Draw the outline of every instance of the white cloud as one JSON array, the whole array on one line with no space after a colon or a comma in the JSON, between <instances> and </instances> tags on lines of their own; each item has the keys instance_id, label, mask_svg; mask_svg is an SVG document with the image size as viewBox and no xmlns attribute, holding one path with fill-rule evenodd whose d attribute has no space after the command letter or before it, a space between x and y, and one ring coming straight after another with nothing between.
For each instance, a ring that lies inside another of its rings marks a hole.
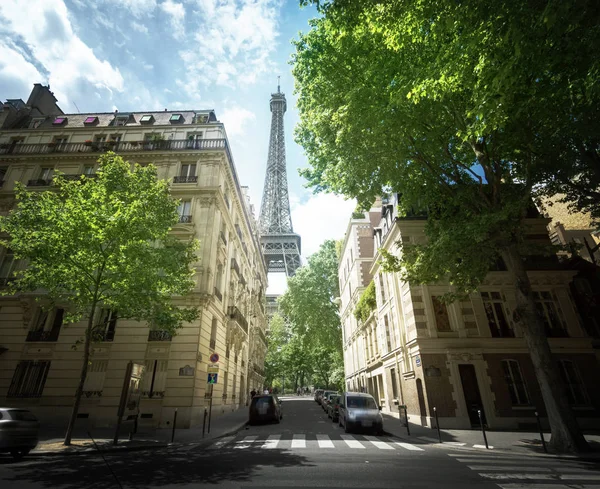
<instances>
[{"instance_id":1,"label":"white cloud","mask_svg":"<svg viewBox=\"0 0 600 489\"><path fill-rule=\"evenodd\" d=\"M109 3L111 7L127 9L131 14L138 18L152 15L157 5L157 0L104 0L105 3Z\"/></svg>"},{"instance_id":2,"label":"white cloud","mask_svg":"<svg viewBox=\"0 0 600 489\"><path fill-rule=\"evenodd\" d=\"M153 65L148 63L149 64L144 64L143 67L145 70L153 70L154 68L154 66Z\"/></svg>"},{"instance_id":3,"label":"white cloud","mask_svg":"<svg viewBox=\"0 0 600 489\"><path fill-rule=\"evenodd\" d=\"M20 94L26 94L31 90L33 83L42 81L44 78L37 69L37 68L24 58L23 54L17 51L13 46L9 46L0 41L0 82L6 92L5 94L12 98L16 98Z\"/></svg>"},{"instance_id":4,"label":"white cloud","mask_svg":"<svg viewBox=\"0 0 600 489\"><path fill-rule=\"evenodd\" d=\"M170 16L170 20L172 31L172 36L181 41L185 38L185 29L184 24L185 14L185 10L182 4L170 0L166 0L160 4L160 8L168 15Z\"/></svg>"},{"instance_id":5,"label":"white cloud","mask_svg":"<svg viewBox=\"0 0 600 489\"><path fill-rule=\"evenodd\" d=\"M148 28L144 25L135 21L133 21L131 25L132 28L137 31L142 33L146 33L146 35L149 31Z\"/></svg>"},{"instance_id":6,"label":"white cloud","mask_svg":"<svg viewBox=\"0 0 600 489\"><path fill-rule=\"evenodd\" d=\"M293 205L291 209L294 232L300 235L302 239L302 255L305 259L318 250L321 244L327 239L343 239L352 212L356 207L356 201L350 200L331 194L316 194L309 197L306 202Z\"/></svg>"},{"instance_id":7,"label":"white cloud","mask_svg":"<svg viewBox=\"0 0 600 489\"><path fill-rule=\"evenodd\" d=\"M186 77L179 85L191 98L199 98L201 86L219 85L238 86L254 83L260 74L274 70L274 63L270 58L275 49L278 35L278 17L281 4L278 0L196 0L201 18L194 38L195 45L193 50L183 50L179 53L187 69Z\"/></svg>"},{"instance_id":8,"label":"white cloud","mask_svg":"<svg viewBox=\"0 0 600 489\"><path fill-rule=\"evenodd\" d=\"M234 107L225 108L221 114L217 114L220 121L224 123L227 134L229 138L243 135L245 131L244 125L256 119L256 117L254 113L242 107L236 106Z\"/></svg>"},{"instance_id":9,"label":"white cloud","mask_svg":"<svg viewBox=\"0 0 600 489\"><path fill-rule=\"evenodd\" d=\"M9 33L9 37L15 37L26 44L35 58L49 73L48 80L58 100L62 101L63 110L69 101L75 99L82 85L99 90L103 90L111 94L115 91L122 92L124 88L124 81L119 69L112 66L109 62L98 59L91 48L87 45L74 33L64 1L29 0L25 2L14 0L3 0L0 4L0 13L6 20L4 24ZM30 80L31 84L39 80Z\"/></svg>"}]
</instances>

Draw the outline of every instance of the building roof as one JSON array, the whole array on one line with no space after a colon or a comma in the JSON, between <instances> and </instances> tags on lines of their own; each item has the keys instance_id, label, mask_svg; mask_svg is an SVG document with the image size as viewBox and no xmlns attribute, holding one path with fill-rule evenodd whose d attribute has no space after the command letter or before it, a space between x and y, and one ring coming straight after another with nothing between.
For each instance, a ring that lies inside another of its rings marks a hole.
<instances>
[{"instance_id":1,"label":"building roof","mask_svg":"<svg viewBox=\"0 0 600 489\"><path fill-rule=\"evenodd\" d=\"M125 127L138 126L142 127L163 126L174 126L218 122L214 110L180 110L178 111L154 111L132 112L76 113L58 115L38 116L32 115L22 118L13 125L11 129L28 129L33 119L45 119L38 125L36 125L36 129L55 129L58 127L70 127L68 128L86 127L90 128L97 127L115 127L117 119L128 117L125 125L120 125L117 127ZM152 115L151 122L139 122L144 115ZM67 119L62 124L58 125L54 124L54 120L58 117ZM86 119L94 117L98 119L92 123L85 123ZM171 117L177 114L181 116L178 121L171 121Z\"/></svg>"}]
</instances>

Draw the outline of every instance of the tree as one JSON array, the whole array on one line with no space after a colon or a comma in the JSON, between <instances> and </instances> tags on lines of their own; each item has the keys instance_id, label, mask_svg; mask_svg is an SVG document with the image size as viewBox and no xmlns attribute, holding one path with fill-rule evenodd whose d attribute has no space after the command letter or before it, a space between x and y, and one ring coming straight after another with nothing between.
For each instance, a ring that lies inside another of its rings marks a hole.
<instances>
[{"instance_id":1,"label":"tree","mask_svg":"<svg viewBox=\"0 0 600 489\"><path fill-rule=\"evenodd\" d=\"M316 191L329 191L357 198L366 209L376 196L390 190L402 193L401 213L427 210L427 244L403 247L399 260L387 260L387 270L402 272L403 279L418 283L448 280L457 296L475 290L497 259L502 258L517 284L514 320L525 336L545 404L552 432L552 445L558 451L578 451L588 449L571 410L536 307L525 263L529 255L548 253L547 249L536 249L526 238L526 217L530 215L532 198L537 191L551 193L551 171L560 164L564 186L575 180L584 193L594 191L585 179L577 179L584 163L597 170L599 77L600 11L595 1L530 2L503 0L492 9L476 0L428 2L424 0L402 0L394 3L333 1L320 3L321 17L312 21L312 31L300 36L293 61L301 120L295 136L308 155L310 167L301 171ZM581 120L590 121L592 129L581 128Z\"/></svg>"},{"instance_id":2,"label":"tree","mask_svg":"<svg viewBox=\"0 0 600 489\"><path fill-rule=\"evenodd\" d=\"M101 338L103 325L99 319L100 307L118 312L118 317L146 321L154 328L174 333L183 323L195 320L199 316L197 308L182 308L173 300L190 292L194 285L192 264L196 261L197 241L183 242L168 233L178 219L176 201L171 198L167 181L157 179L156 168L152 165L142 167L136 164L132 171L131 164L110 152L99 158L100 166L95 178L82 177L74 181L66 179L59 173L53 181L53 189L42 192L29 191L19 182L15 187L17 205L9 215L0 219L0 230L9 236L1 244L12 249L16 259L27 260L27 268L18 273L9 290L10 294L32 291L40 292L54 304L68 304L66 322L76 322L85 318L87 322L83 344L83 359L72 412L65 437L65 445L70 445L88 367L92 342Z\"/></svg>"}]
</instances>

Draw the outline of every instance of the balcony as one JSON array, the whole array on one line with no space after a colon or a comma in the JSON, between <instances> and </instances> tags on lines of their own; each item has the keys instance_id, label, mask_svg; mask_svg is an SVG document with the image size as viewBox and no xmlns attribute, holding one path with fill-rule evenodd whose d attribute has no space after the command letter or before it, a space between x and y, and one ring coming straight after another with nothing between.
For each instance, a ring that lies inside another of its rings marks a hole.
<instances>
[{"instance_id":1,"label":"balcony","mask_svg":"<svg viewBox=\"0 0 600 489\"><path fill-rule=\"evenodd\" d=\"M227 245L227 241L225 235L226 234L222 231L220 231L220 238L223 242L226 246Z\"/></svg>"},{"instance_id":2,"label":"balcony","mask_svg":"<svg viewBox=\"0 0 600 489\"><path fill-rule=\"evenodd\" d=\"M192 215L182 215L180 216L179 217L179 223L186 223L188 224L192 222Z\"/></svg>"},{"instance_id":3,"label":"balcony","mask_svg":"<svg viewBox=\"0 0 600 489\"><path fill-rule=\"evenodd\" d=\"M257 328L258 335L261 340L266 347L267 345L267 340L265 334L261 328Z\"/></svg>"},{"instance_id":4,"label":"balcony","mask_svg":"<svg viewBox=\"0 0 600 489\"><path fill-rule=\"evenodd\" d=\"M31 331L28 332L26 340L28 342L56 342L59 335L60 329L53 329L55 330L47 331L43 330Z\"/></svg>"},{"instance_id":5,"label":"balcony","mask_svg":"<svg viewBox=\"0 0 600 489\"><path fill-rule=\"evenodd\" d=\"M258 364L254 363L253 366L253 371L258 374L262 376L264 376L264 369L259 366Z\"/></svg>"},{"instance_id":6,"label":"balcony","mask_svg":"<svg viewBox=\"0 0 600 489\"><path fill-rule=\"evenodd\" d=\"M182 183L197 183L198 177L196 176L175 176L173 179L173 183L179 184Z\"/></svg>"},{"instance_id":7,"label":"balcony","mask_svg":"<svg viewBox=\"0 0 600 489\"><path fill-rule=\"evenodd\" d=\"M142 397L150 399L155 398L160 399L164 398L165 394L165 391L141 391Z\"/></svg>"},{"instance_id":8,"label":"balcony","mask_svg":"<svg viewBox=\"0 0 600 489\"><path fill-rule=\"evenodd\" d=\"M222 301L222 294L217 287L214 287L214 295L220 300L218 301Z\"/></svg>"},{"instance_id":9,"label":"balcony","mask_svg":"<svg viewBox=\"0 0 600 489\"><path fill-rule=\"evenodd\" d=\"M148 337L148 341L171 341L172 339L172 335L170 332L161 330L151 330Z\"/></svg>"},{"instance_id":10,"label":"balcony","mask_svg":"<svg viewBox=\"0 0 600 489\"><path fill-rule=\"evenodd\" d=\"M248 255L248 250L247 246L243 241L242 243L242 247L244 252L247 257Z\"/></svg>"},{"instance_id":11,"label":"balcony","mask_svg":"<svg viewBox=\"0 0 600 489\"><path fill-rule=\"evenodd\" d=\"M27 186L30 187L41 187L50 186L52 182L52 179L30 179L32 180L28 180Z\"/></svg>"},{"instance_id":12,"label":"balcony","mask_svg":"<svg viewBox=\"0 0 600 489\"><path fill-rule=\"evenodd\" d=\"M240 228L239 224L235 224L236 231L238 236L241 242L243 239L243 234L242 236L241 226Z\"/></svg>"},{"instance_id":13,"label":"balcony","mask_svg":"<svg viewBox=\"0 0 600 489\"><path fill-rule=\"evenodd\" d=\"M238 308L234 306L228 306L228 314L230 318L238 323L238 324L247 335L248 333L248 324L246 319Z\"/></svg>"},{"instance_id":14,"label":"balcony","mask_svg":"<svg viewBox=\"0 0 600 489\"><path fill-rule=\"evenodd\" d=\"M83 175L87 178L96 178L97 174L86 174L82 173L80 174L65 174L64 173L63 178L68 181L76 181L80 180Z\"/></svg>"},{"instance_id":15,"label":"balcony","mask_svg":"<svg viewBox=\"0 0 600 489\"><path fill-rule=\"evenodd\" d=\"M240 276L241 272L240 273L240 268L235 258L232 258L231 261L231 268L236 271L237 275Z\"/></svg>"},{"instance_id":16,"label":"balcony","mask_svg":"<svg viewBox=\"0 0 600 489\"><path fill-rule=\"evenodd\" d=\"M64 153L99 153L107 151L113 151L118 153L125 152L140 152L161 150L164 151L188 151L225 150L229 153L229 149L225 139L205 139L194 141L192 145L188 140L141 141L126 141L81 143L65 143L55 144L51 143L19 144L15 146L4 147L0 145L0 155L24 155L41 154Z\"/></svg>"}]
</instances>

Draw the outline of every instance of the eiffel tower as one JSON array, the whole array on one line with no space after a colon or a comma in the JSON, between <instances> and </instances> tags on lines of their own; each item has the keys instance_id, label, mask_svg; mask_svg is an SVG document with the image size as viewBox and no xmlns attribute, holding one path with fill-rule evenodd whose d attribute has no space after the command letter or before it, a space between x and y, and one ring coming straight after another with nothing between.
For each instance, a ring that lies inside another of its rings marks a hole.
<instances>
[{"instance_id":1,"label":"eiffel tower","mask_svg":"<svg viewBox=\"0 0 600 489\"><path fill-rule=\"evenodd\" d=\"M301 237L293 232L290 209L287 180L283 116L287 107L285 95L280 91L280 86L278 81L277 93L272 93L270 101L270 108L272 115L268 159L259 223L262 247L268 272L285 272L288 277L293 276L300 265Z\"/></svg>"}]
</instances>

